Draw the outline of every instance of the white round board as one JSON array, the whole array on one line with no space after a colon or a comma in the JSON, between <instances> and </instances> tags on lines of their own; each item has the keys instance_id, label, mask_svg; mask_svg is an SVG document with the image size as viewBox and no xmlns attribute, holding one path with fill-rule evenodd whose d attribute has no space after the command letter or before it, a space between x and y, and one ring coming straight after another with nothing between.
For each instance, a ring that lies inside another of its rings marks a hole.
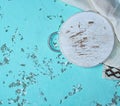
<instances>
[{"instance_id":1,"label":"white round board","mask_svg":"<svg viewBox=\"0 0 120 106\"><path fill-rule=\"evenodd\" d=\"M79 66L88 67L96 66L106 60L112 51L114 44L114 32L112 27L108 20L102 16L97 13L93 12L81 12L83 13L79 13L73 16L69 19L62 25L59 33L59 37L60 47L61 51L66 58L71 62Z\"/></svg>"}]
</instances>

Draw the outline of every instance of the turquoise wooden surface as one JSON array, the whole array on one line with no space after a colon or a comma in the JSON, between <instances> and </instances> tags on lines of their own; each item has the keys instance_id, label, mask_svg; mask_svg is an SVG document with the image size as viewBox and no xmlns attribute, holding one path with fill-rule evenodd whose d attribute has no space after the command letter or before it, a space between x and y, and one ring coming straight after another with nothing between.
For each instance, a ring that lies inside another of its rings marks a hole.
<instances>
[{"instance_id":1,"label":"turquoise wooden surface","mask_svg":"<svg viewBox=\"0 0 120 106\"><path fill-rule=\"evenodd\" d=\"M120 81L107 80L102 78L102 71L103 67L100 65L96 67L90 68L84 68L76 66L68 62L61 53L57 53L50 50L47 42L50 34L59 30L59 28L63 21L67 20L71 16L76 13L83 11L79 9L65 4L59 0L0 0L0 105L3 106L120 106Z\"/></svg>"}]
</instances>

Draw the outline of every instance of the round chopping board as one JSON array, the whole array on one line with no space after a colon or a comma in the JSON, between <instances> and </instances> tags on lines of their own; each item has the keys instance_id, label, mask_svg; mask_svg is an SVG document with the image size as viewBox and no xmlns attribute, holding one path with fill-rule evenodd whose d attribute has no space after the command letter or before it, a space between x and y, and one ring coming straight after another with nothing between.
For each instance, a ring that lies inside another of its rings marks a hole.
<instances>
[{"instance_id":1,"label":"round chopping board","mask_svg":"<svg viewBox=\"0 0 120 106\"><path fill-rule=\"evenodd\" d=\"M79 66L88 67L96 66L106 60L111 53L114 45L114 32L112 27L109 21L104 17L97 13L93 12L83 12L75 15L70 18L62 25L60 30L59 33L59 39L60 47L61 51L66 58L71 62Z\"/></svg>"}]
</instances>

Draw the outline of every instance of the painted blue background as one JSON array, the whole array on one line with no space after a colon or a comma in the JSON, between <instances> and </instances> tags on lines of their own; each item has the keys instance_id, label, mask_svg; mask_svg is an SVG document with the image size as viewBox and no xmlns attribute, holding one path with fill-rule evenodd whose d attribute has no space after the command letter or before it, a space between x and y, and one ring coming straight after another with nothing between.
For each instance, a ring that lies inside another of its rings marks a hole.
<instances>
[{"instance_id":1,"label":"painted blue background","mask_svg":"<svg viewBox=\"0 0 120 106\"><path fill-rule=\"evenodd\" d=\"M0 0L0 48L4 44L6 44L8 48L13 51L9 54L4 54L0 49L0 62L3 63L0 67L0 105L3 106L120 106L120 81L107 80L102 78L102 69L103 69L102 65L92 68L84 68L73 65L68 62L60 53L56 53L50 50L47 43L49 35L53 32L58 31L62 21L67 19L71 16L78 12L80 12L83 10L65 4L59 0ZM81 85L82 89L78 92L71 96L68 95L68 93L72 91L74 85L77 86ZM21 84L10 87L10 84L13 83L15 84L18 80ZM3 61L5 57L10 61L6 65ZM24 82L27 85L25 89L24 95L22 95L24 86ZM16 90L21 90L20 94L16 94ZM64 98L66 95L69 97L65 100ZM18 97L20 98L16 101L13 101ZM31 76L31 72L36 75ZM5 50L5 53L10 51L9 50ZM36 57L32 57L34 53ZM25 64L25 66L21 66L21 64ZM27 79L28 76L31 80ZM21 51L22 48L25 51ZM25 78L22 79L23 75ZM61 70L65 70L64 72ZM11 38L16 37L13 39Z\"/></svg>"}]
</instances>

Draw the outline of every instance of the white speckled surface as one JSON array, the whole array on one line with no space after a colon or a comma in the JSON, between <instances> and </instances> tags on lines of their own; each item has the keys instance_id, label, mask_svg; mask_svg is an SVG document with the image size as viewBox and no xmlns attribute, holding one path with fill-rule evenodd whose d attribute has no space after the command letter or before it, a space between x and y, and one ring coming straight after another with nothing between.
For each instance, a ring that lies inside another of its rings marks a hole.
<instances>
[{"instance_id":1,"label":"white speckled surface","mask_svg":"<svg viewBox=\"0 0 120 106\"><path fill-rule=\"evenodd\" d=\"M68 60L77 65L85 67L90 67L95 66L104 61L105 61L110 54L113 48L114 42L114 32L112 27L110 23L102 16L97 13L91 12L82 12L84 13L79 13L73 16L64 23L61 28L59 36L61 50Z\"/></svg>"}]
</instances>

